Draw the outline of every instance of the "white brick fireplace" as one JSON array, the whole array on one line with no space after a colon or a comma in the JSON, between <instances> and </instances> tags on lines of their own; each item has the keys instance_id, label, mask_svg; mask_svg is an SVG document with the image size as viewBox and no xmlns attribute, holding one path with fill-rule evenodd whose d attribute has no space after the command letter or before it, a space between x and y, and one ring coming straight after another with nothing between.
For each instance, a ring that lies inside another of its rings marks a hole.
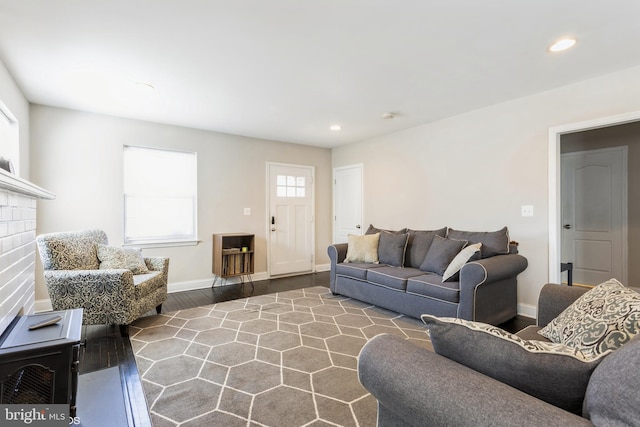
<instances>
[{"instance_id":1,"label":"white brick fireplace","mask_svg":"<svg viewBox=\"0 0 640 427\"><path fill-rule=\"evenodd\" d=\"M31 183L5 171L0 169L0 333L4 331L16 315L23 314L30 314L34 312L35 296L36 219L37 199L55 199L53 194Z\"/></svg>"}]
</instances>

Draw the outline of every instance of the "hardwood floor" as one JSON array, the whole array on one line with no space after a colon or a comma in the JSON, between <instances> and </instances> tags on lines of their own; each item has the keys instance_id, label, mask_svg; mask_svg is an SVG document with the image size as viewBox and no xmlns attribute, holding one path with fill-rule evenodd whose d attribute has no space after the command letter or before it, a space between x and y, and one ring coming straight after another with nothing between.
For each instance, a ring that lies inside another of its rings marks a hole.
<instances>
[{"instance_id":1,"label":"hardwood floor","mask_svg":"<svg viewBox=\"0 0 640 427\"><path fill-rule=\"evenodd\" d=\"M147 409L146 403L132 349L128 338L122 338L118 326L98 325L84 325L82 337L84 344L80 352L79 373L84 374L115 366L119 366L127 415L130 426L147 427L152 426ZM222 286L211 288L169 294L168 299L163 305L162 311L167 312L248 297L314 286L322 286L329 287L329 272L319 273L273 279L255 282L253 289L251 284ZM530 324L536 323L533 319L518 316L512 320L500 326L511 332L515 332Z\"/></svg>"}]
</instances>

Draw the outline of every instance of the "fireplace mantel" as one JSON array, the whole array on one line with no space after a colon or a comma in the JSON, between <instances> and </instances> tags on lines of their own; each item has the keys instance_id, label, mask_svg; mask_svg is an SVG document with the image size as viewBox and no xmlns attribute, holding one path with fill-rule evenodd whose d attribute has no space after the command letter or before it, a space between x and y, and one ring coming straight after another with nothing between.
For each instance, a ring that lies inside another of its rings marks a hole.
<instances>
[{"instance_id":1,"label":"fireplace mantel","mask_svg":"<svg viewBox=\"0 0 640 427\"><path fill-rule=\"evenodd\" d=\"M55 199L55 195L52 193L30 182L14 175L0 168L0 189L3 189L35 198L42 199L46 199L50 200Z\"/></svg>"}]
</instances>

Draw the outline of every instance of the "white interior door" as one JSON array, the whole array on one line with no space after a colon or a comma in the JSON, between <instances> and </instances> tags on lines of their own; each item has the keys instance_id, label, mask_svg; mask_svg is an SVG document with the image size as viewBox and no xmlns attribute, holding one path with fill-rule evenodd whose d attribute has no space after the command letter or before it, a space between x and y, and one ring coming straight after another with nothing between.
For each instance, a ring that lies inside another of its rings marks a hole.
<instances>
[{"instance_id":1,"label":"white interior door","mask_svg":"<svg viewBox=\"0 0 640 427\"><path fill-rule=\"evenodd\" d=\"M627 146L561 154L562 262L573 262L573 282L579 284L596 285L611 278L616 278L626 285L627 281Z\"/></svg>"},{"instance_id":2,"label":"white interior door","mask_svg":"<svg viewBox=\"0 0 640 427\"><path fill-rule=\"evenodd\" d=\"M308 166L288 165L268 163L269 183L269 232L269 270L271 275L282 275L312 271L314 254L313 249L313 179L314 171L313 167Z\"/></svg>"},{"instance_id":3,"label":"white interior door","mask_svg":"<svg viewBox=\"0 0 640 427\"><path fill-rule=\"evenodd\" d=\"M346 243L348 239L348 234L355 234L360 235L364 233L362 221L363 203L363 167L361 164L337 168L334 169L334 243Z\"/></svg>"}]
</instances>

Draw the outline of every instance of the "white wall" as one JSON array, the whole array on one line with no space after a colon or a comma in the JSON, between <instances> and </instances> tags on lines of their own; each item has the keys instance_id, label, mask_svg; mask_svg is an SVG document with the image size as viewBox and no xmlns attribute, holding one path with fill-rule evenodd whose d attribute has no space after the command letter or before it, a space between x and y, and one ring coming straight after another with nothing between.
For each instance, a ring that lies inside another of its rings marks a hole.
<instances>
[{"instance_id":1,"label":"white wall","mask_svg":"<svg viewBox=\"0 0 640 427\"><path fill-rule=\"evenodd\" d=\"M551 127L640 110L640 66L630 69L474 111L418 127L335 149L332 154L334 167L358 163L364 163L365 206L364 213L365 223L387 228L410 227L416 229L428 229L446 226L468 230L495 230L505 225L509 227L511 238L520 243L520 253L528 258L529 268L519 276L519 310L525 314L534 314L540 288L548 279L548 131ZM521 217L521 205L534 205L534 217Z\"/></svg>"},{"instance_id":2,"label":"white wall","mask_svg":"<svg viewBox=\"0 0 640 427\"><path fill-rule=\"evenodd\" d=\"M212 234L224 232L247 232L256 234L256 273L264 273L267 269L266 246L267 217L266 212L266 161L311 165L316 167L316 246L316 265L329 264L326 248L331 243L331 150L138 121L36 105L31 105L32 181L57 195L55 200L39 204L37 233L95 228L104 229L112 244L119 245L123 242L122 145L129 145L194 151L198 153L198 230L201 243L190 247L143 249L144 256L164 255L170 257L169 288L212 283ZM41 265L37 266L36 299L47 299L48 295L41 279ZM243 216L244 207L251 208L252 216Z\"/></svg>"},{"instance_id":3,"label":"white wall","mask_svg":"<svg viewBox=\"0 0 640 427\"><path fill-rule=\"evenodd\" d=\"M4 103L19 122L19 160L11 159L18 170L20 177L28 180L30 179L29 169L30 162L29 156L30 152L29 148L29 104L14 80L2 62L0 62L0 100Z\"/></svg>"}]
</instances>

